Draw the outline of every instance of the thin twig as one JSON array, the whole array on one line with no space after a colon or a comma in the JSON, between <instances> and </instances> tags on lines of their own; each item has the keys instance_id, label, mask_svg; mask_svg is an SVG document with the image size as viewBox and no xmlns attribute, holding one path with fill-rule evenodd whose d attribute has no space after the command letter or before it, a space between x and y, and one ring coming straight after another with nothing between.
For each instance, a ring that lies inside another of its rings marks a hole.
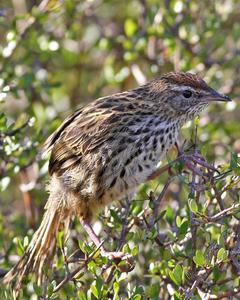
<instances>
[{"instance_id":1,"label":"thin twig","mask_svg":"<svg viewBox=\"0 0 240 300\"><path fill-rule=\"evenodd\" d=\"M223 210L213 216L209 217L208 215L207 217L207 221L210 222L215 222L220 220L226 217L228 217L235 213L235 210L239 208L240 208L240 203L236 204L234 204L230 207Z\"/></svg>"},{"instance_id":2,"label":"thin twig","mask_svg":"<svg viewBox=\"0 0 240 300\"><path fill-rule=\"evenodd\" d=\"M235 289L231 289L228 291L219 295L215 296L210 296L209 299L223 299L227 300L228 299L232 299L233 296L240 295L240 288L236 289L235 287Z\"/></svg>"},{"instance_id":3,"label":"thin twig","mask_svg":"<svg viewBox=\"0 0 240 300\"><path fill-rule=\"evenodd\" d=\"M56 293L63 285L69 281L71 281L75 276L77 274L83 269L86 268L88 263L94 256L101 247L104 242L103 240L100 245L89 255L91 256L85 257L87 258L83 261L83 265L82 265L77 268L72 272L67 275L55 288L53 292Z\"/></svg>"},{"instance_id":4,"label":"thin twig","mask_svg":"<svg viewBox=\"0 0 240 300\"><path fill-rule=\"evenodd\" d=\"M240 253L240 221L237 226L236 233L235 232L236 243L234 247L229 251L229 255L231 260L231 262L233 266L236 270L238 275L240 275L240 265L238 257Z\"/></svg>"},{"instance_id":5,"label":"thin twig","mask_svg":"<svg viewBox=\"0 0 240 300\"><path fill-rule=\"evenodd\" d=\"M164 186L161 192L158 196L156 200L153 199L154 203L154 205L152 217L150 221L150 226L152 226L154 225L157 218L158 213L161 202L169 186L173 180L175 178L172 176L168 178L167 181Z\"/></svg>"}]
</instances>

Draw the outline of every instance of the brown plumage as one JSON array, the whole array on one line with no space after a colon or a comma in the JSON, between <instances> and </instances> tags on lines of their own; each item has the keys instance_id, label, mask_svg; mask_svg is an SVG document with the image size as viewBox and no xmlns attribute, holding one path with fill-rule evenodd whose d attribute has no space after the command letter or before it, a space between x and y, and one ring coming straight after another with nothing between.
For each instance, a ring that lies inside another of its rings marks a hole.
<instances>
[{"instance_id":1,"label":"brown plumage","mask_svg":"<svg viewBox=\"0 0 240 300\"><path fill-rule=\"evenodd\" d=\"M82 224L97 246L101 244L90 225L92 217L105 206L111 202L134 194L139 184L145 181L156 170L156 166L161 158L175 142L181 127L186 121L191 119L208 105L212 101L229 101L229 98L214 91L199 76L188 73L176 73L172 72L165 75L133 90L101 98L78 110L68 118L62 124L47 140L44 146L44 152L50 152L49 172L52 177L49 186L50 195L46 207L46 211L39 229L35 233L32 241L26 252L19 262L5 277L5 283L9 282L16 278L16 288L19 289L24 275L34 271L40 285L43 276L42 269L43 264L51 264L55 249L57 231L61 223L65 223L66 231L71 215L77 215L80 219ZM102 247L102 255L108 254Z\"/></svg>"}]
</instances>

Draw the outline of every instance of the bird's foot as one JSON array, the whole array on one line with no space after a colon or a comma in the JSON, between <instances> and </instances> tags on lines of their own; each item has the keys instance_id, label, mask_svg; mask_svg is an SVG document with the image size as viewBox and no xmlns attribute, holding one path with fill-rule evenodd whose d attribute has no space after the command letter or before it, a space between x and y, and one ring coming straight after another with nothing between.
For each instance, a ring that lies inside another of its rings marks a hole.
<instances>
[{"instance_id":1,"label":"bird's foot","mask_svg":"<svg viewBox=\"0 0 240 300\"><path fill-rule=\"evenodd\" d=\"M179 146L176 142L175 145L178 151L178 155L177 159L183 162L183 163L186 167L188 169L193 172L197 175L202 176L208 176L210 172L211 173L217 172L219 175L219 173L218 169L213 166L214 165L208 163L204 157L203 157L198 149L194 145L188 149L187 154L184 150L185 141L181 148ZM208 174L203 171L207 169Z\"/></svg>"},{"instance_id":2,"label":"bird's foot","mask_svg":"<svg viewBox=\"0 0 240 300\"><path fill-rule=\"evenodd\" d=\"M184 155L183 160L185 163L186 167L192 171L194 171L197 175L204 176L208 176L210 172L211 174L215 172L219 173L218 169L216 168L212 165L207 162L201 155L197 154L192 154L188 155ZM207 170L208 173L207 174L203 172L203 170ZM198 165L200 167L195 167Z\"/></svg>"}]
</instances>

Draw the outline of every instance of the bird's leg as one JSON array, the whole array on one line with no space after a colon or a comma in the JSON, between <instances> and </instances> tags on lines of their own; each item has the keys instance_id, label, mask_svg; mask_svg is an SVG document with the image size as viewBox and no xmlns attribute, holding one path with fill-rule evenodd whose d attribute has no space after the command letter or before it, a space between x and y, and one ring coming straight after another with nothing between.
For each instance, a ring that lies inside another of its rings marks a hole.
<instances>
[{"instance_id":1,"label":"bird's leg","mask_svg":"<svg viewBox=\"0 0 240 300\"><path fill-rule=\"evenodd\" d=\"M185 163L189 163L193 166L194 165L198 165L203 168L207 169L208 171L215 172L219 173L219 172L214 166L209 164L206 160L201 154L197 148L194 148L194 150L192 153L188 154L182 153L182 158ZM191 170L191 166L189 169ZM204 175L206 175L205 173Z\"/></svg>"},{"instance_id":2,"label":"bird's leg","mask_svg":"<svg viewBox=\"0 0 240 300\"><path fill-rule=\"evenodd\" d=\"M184 166L191 171L200 176L203 176L204 174L203 175L202 171L195 167L195 164L192 164L192 162L191 155L188 155L184 153L184 147L186 143L186 139L183 144L180 148L177 142L175 142L175 146L177 150L177 161L183 162Z\"/></svg>"},{"instance_id":3,"label":"bird's leg","mask_svg":"<svg viewBox=\"0 0 240 300\"><path fill-rule=\"evenodd\" d=\"M80 218L81 225L82 225L84 229L87 233L92 241L93 241L97 248L99 248L101 252L101 255L113 260L120 259L126 259L130 256L120 251L114 252L110 252L104 249L103 243L99 238L93 229L89 221Z\"/></svg>"},{"instance_id":4,"label":"bird's leg","mask_svg":"<svg viewBox=\"0 0 240 300\"><path fill-rule=\"evenodd\" d=\"M80 218L80 221L82 226L85 230L89 236L96 246L96 247L101 249L101 252L103 248L102 244L103 244L100 240L96 233L94 231L90 223L90 222Z\"/></svg>"},{"instance_id":5,"label":"bird's leg","mask_svg":"<svg viewBox=\"0 0 240 300\"><path fill-rule=\"evenodd\" d=\"M209 170L219 173L219 171L213 166L207 163L207 161L203 158L205 157L203 157L197 153L193 153L195 154L189 155L189 159L193 162Z\"/></svg>"},{"instance_id":6,"label":"bird's leg","mask_svg":"<svg viewBox=\"0 0 240 300\"><path fill-rule=\"evenodd\" d=\"M183 161L185 167L191 171L195 172L197 175L202 176L205 174L200 170L193 165L190 160L192 160L194 163L193 159L191 159L191 156L186 156L186 158L184 154L184 156L180 156L170 163L154 171L147 179L147 181L150 181L155 179L164 173L167 172L171 173L172 167L173 164L179 161Z\"/></svg>"}]
</instances>

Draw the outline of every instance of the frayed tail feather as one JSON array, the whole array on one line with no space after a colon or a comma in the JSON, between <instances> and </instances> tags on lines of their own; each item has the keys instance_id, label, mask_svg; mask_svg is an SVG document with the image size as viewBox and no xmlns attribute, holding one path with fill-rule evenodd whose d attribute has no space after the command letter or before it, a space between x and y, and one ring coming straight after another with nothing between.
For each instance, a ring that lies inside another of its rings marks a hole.
<instances>
[{"instance_id":1,"label":"frayed tail feather","mask_svg":"<svg viewBox=\"0 0 240 300\"><path fill-rule=\"evenodd\" d=\"M43 219L39 228L35 233L26 251L18 263L5 275L3 279L3 283L7 284L13 282L15 279L14 288L17 291L21 290L23 278L30 273L35 273L37 284L41 285L43 278L43 267L46 265L51 267L53 261L56 245L56 239L57 233L62 222L64 221L65 233L68 231L70 219L70 215L69 210L65 209L54 209L50 206L46 211L44 215Z\"/></svg>"}]
</instances>

